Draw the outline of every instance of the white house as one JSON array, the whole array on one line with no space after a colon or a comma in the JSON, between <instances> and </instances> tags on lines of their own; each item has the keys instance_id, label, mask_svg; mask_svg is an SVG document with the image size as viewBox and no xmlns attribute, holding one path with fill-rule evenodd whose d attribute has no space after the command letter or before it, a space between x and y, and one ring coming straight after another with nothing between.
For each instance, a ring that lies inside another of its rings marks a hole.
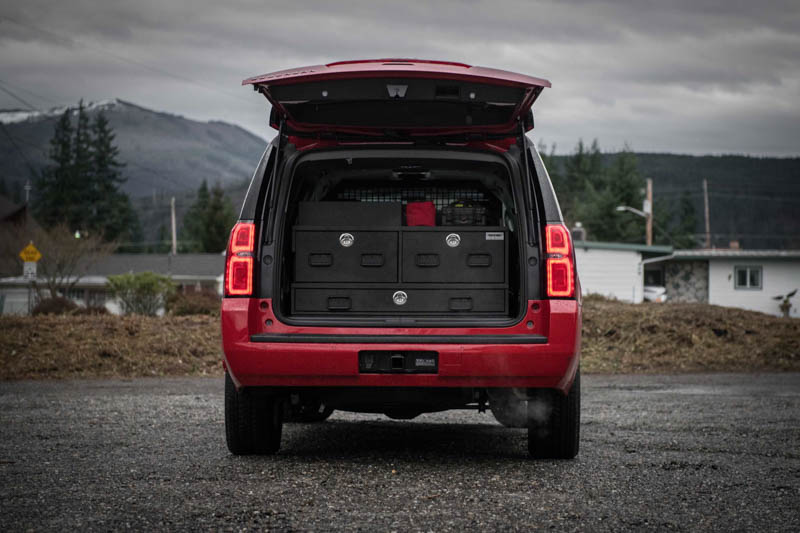
<instances>
[{"instance_id":1,"label":"white house","mask_svg":"<svg viewBox=\"0 0 800 533\"><path fill-rule=\"evenodd\" d=\"M112 254L91 267L86 275L81 277L77 284L65 296L82 306L103 306L116 315L121 311L118 302L111 298L106 287L108 276L129 273L135 273L147 271L169 276L181 291L204 290L212 290L221 295L225 259L224 254L198 253L173 255L167 254ZM0 279L0 312L4 314L27 314L29 307L29 284L20 276Z\"/></svg>"},{"instance_id":2,"label":"white house","mask_svg":"<svg viewBox=\"0 0 800 533\"><path fill-rule=\"evenodd\" d=\"M624 301L636 303L642 302L645 270L645 262L660 256L669 256L673 250L671 246L651 246L636 244L604 242L574 241L577 269L580 279L582 294L598 294ZM647 284L661 284L656 280L648 280Z\"/></svg>"},{"instance_id":3,"label":"white house","mask_svg":"<svg viewBox=\"0 0 800 533\"><path fill-rule=\"evenodd\" d=\"M753 310L775 315L782 315L776 297L800 288L800 250L766 250L704 249L700 250L679 250L668 256L656 259L646 265L648 273L661 276L667 290L668 302L702 302L718 305ZM799 317L800 294L792 300L790 316Z\"/></svg>"}]
</instances>

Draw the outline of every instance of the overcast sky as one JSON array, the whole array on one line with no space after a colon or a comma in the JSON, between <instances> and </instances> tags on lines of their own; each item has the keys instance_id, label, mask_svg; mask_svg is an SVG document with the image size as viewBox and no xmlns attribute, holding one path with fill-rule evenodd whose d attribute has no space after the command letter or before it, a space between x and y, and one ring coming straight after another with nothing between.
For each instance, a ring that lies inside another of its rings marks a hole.
<instances>
[{"instance_id":1,"label":"overcast sky","mask_svg":"<svg viewBox=\"0 0 800 533\"><path fill-rule=\"evenodd\" d=\"M217 119L236 123L267 139L274 134L267 124L268 107L264 98L239 84L243 78L280 69L356 58L405 57L444 59L516 71L549 79L554 84L537 100L535 138L557 146L558 153L570 152L578 139L598 139L603 150L618 150L627 142L634 150L688 153L744 153L766 155L800 155L800 3L727 0L567 2L465 1L419 2L402 1L274 2L199 0L0 0L0 85L40 108L112 97L201 120ZM25 107L9 95L0 92L0 109Z\"/></svg>"}]
</instances>

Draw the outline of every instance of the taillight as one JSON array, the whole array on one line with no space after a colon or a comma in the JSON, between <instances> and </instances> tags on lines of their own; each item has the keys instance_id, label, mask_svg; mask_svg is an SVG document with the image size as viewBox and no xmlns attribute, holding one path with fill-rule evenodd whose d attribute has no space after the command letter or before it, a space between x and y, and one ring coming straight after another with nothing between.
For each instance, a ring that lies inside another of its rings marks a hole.
<instances>
[{"instance_id":1,"label":"taillight","mask_svg":"<svg viewBox=\"0 0 800 533\"><path fill-rule=\"evenodd\" d=\"M247 296L252 294L253 288L253 273L255 242L255 225L252 223L238 222L231 232L226 258L225 281L225 294L231 296Z\"/></svg>"},{"instance_id":2,"label":"taillight","mask_svg":"<svg viewBox=\"0 0 800 533\"><path fill-rule=\"evenodd\" d=\"M560 224L546 225L545 251L546 255L546 288L548 297L573 297L575 288L574 283L575 275L570 236L566 227Z\"/></svg>"}]
</instances>

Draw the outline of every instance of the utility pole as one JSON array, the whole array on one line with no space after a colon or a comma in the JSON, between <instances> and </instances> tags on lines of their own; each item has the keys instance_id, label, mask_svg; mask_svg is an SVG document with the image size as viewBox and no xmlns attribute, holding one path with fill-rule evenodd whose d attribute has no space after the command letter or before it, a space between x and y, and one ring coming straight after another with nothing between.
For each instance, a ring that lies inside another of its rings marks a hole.
<instances>
[{"instance_id":1,"label":"utility pole","mask_svg":"<svg viewBox=\"0 0 800 533\"><path fill-rule=\"evenodd\" d=\"M175 201L175 197L173 196L170 201L171 213L171 228L172 244L171 251L172 255L176 255L177 250L176 229L176 224Z\"/></svg>"},{"instance_id":2,"label":"utility pole","mask_svg":"<svg viewBox=\"0 0 800 533\"><path fill-rule=\"evenodd\" d=\"M30 192L32 189L32 187L30 183L30 180L26 180L26 183L24 187L25 193L25 204L29 206L30 198Z\"/></svg>"},{"instance_id":3,"label":"utility pole","mask_svg":"<svg viewBox=\"0 0 800 533\"><path fill-rule=\"evenodd\" d=\"M708 190L708 186L707 179L703 179L704 210L705 224L705 248L707 249L711 248L710 223L709 205Z\"/></svg>"},{"instance_id":4,"label":"utility pole","mask_svg":"<svg viewBox=\"0 0 800 533\"><path fill-rule=\"evenodd\" d=\"M647 215L646 222L646 244L650 247L653 243L653 200L652 179L648 178L646 180L646 198L645 211Z\"/></svg>"}]
</instances>

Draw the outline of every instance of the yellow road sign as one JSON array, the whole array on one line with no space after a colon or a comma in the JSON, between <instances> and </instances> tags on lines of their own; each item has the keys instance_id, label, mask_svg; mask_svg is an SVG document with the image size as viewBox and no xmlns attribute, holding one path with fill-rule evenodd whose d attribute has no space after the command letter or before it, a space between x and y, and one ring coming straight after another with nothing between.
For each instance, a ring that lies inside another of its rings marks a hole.
<instances>
[{"instance_id":1,"label":"yellow road sign","mask_svg":"<svg viewBox=\"0 0 800 533\"><path fill-rule=\"evenodd\" d=\"M37 262L42 258L42 254L39 251L33 244L31 241L19 254L24 262Z\"/></svg>"}]
</instances>

